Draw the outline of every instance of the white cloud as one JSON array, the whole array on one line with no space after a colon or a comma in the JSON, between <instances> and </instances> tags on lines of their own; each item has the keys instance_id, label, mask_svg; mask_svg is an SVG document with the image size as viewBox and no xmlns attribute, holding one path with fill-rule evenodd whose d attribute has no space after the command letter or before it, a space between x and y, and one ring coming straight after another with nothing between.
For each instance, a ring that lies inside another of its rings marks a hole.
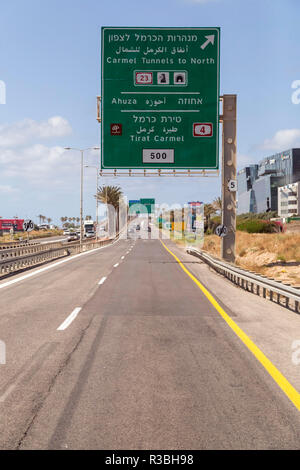
<instances>
[{"instance_id":1,"label":"white cloud","mask_svg":"<svg viewBox=\"0 0 300 470\"><path fill-rule=\"evenodd\" d=\"M270 139L266 139L260 148L264 150L268 150L281 151L285 150L289 148L300 146L300 129L284 129L276 132L274 136Z\"/></svg>"},{"instance_id":2,"label":"white cloud","mask_svg":"<svg viewBox=\"0 0 300 470\"><path fill-rule=\"evenodd\" d=\"M72 128L67 120L60 116L55 116L50 118L46 121L38 122L31 119L26 119L22 121L8 125L0 126L0 147L5 148L12 147L16 147L28 144L29 142L38 141L42 139L57 138L69 135L72 133Z\"/></svg>"},{"instance_id":3,"label":"white cloud","mask_svg":"<svg viewBox=\"0 0 300 470\"><path fill-rule=\"evenodd\" d=\"M2 180L17 182L18 186L23 187L30 192L34 187L40 189L43 193L60 189L67 190L76 187L76 192L79 184L80 168L80 156L79 152L67 151L61 146L54 146L50 147L40 144L35 144L22 148L14 148L0 149L0 171ZM86 164L98 164L98 152L89 151L84 154ZM95 175L93 174L93 181Z\"/></svg>"},{"instance_id":4,"label":"white cloud","mask_svg":"<svg viewBox=\"0 0 300 470\"><path fill-rule=\"evenodd\" d=\"M60 146L49 147L39 144L21 149L6 149L0 152L0 164L3 177L8 178L22 178L23 182L43 185L48 182L52 184L55 183L56 178L61 178L67 174L74 174L74 159Z\"/></svg>"},{"instance_id":5,"label":"white cloud","mask_svg":"<svg viewBox=\"0 0 300 470\"><path fill-rule=\"evenodd\" d=\"M9 185L0 185L0 193L3 194L9 194L17 191L17 189Z\"/></svg>"}]
</instances>

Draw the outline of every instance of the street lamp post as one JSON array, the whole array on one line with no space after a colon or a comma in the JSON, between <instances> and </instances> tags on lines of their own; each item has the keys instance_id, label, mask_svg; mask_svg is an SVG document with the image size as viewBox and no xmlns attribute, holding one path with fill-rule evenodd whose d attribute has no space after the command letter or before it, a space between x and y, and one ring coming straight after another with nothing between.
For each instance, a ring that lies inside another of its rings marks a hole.
<instances>
[{"instance_id":1,"label":"street lamp post","mask_svg":"<svg viewBox=\"0 0 300 470\"><path fill-rule=\"evenodd\" d=\"M69 147L65 147L65 150L69 150L80 151L81 153L81 168L80 189L80 252L82 251L83 235L83 167L84 155L84 151L91 150L99 150L99 147L94 147L83 149L73 148Z\"/></svg>"},{"instance_id":2,"label":"street lamp post","mask_svg":"<svg viewBox=\"0 0 300 470\"><path fill-rule=\"evenodd\" d=\"M95 168L96 170L96 241L98 238L98 224L99 220L98 215L98 199L97 194L98 196L99 177L99 169L97 166L91 165L85 165L86 168Z\"/></svg>"}]
</instances>

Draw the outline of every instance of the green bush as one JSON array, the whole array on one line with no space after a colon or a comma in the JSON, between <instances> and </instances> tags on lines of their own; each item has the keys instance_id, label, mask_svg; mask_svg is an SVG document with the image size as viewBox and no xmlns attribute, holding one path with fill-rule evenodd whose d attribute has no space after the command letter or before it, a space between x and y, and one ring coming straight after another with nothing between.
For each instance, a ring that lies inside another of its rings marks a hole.
<instances>
[{"instance_id":1,"label":"green bush","mask_svg":"<svg viewBox=\"0 0 300 470\"><path fill-rule=\"evenodd\" d=\"M269 220L277 216L277 213L274 211L269 211L271 212L257 213L249 213L239 214L237 217L237 223L241 223L248 220Z\"/></svg>"},{"instance_id":2,"label":"green bush","mask_svg":"<svg viewBox=\"0 0 300 470\"><path fill-rule=\"evenodd\" d=\"M277 231L276 228L275 224L271 222L267 222L258 220L248 220L243 222L237 223L237 230L244 231L250 233L273 233Z\"/></svg>"},{"instance_id":3,"label":"green bush","mask_svg":"<svg viewBox=\"0 0 300 470\"><path fill-rule=\"evenodd\" d=\"M211 218L209 222L209 227L206 223L205 226L205 233L207 234L211 234L215 233L217 226L221 224L221 218L220 216L216 216L216 217Z\"/></svg>"}]
</instances>

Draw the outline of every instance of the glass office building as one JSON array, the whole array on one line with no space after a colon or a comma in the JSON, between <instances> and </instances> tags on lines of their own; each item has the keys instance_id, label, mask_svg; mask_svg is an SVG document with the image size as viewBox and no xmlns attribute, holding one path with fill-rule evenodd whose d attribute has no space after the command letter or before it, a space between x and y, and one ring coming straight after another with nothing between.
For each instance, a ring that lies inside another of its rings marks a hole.
<instances>
[{"instance_id":1,"label":"glass office building","mask_svg":"<svg viewBox=\"0 0 300 470\"><path fill-rule=\"evenodd\" d=\"M257 164L248 166L238 172L237 178L238 184L238 202L237 213L239 214L251 212L256 213L265 212L269 210L278 212L278 187L290 184L300 181L300 149L291 149L266 158Z\"/></svg>"}]
</instances>

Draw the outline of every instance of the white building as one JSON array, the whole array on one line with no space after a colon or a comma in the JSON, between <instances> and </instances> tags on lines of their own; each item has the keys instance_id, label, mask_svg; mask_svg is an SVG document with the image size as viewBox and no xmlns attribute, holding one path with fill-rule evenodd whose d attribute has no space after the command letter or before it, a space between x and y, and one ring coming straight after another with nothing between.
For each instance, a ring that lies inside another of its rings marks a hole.
<instances>
[{"instance_id":1,"label":"white building","mask_svg":"<svg viewBox=\"0 0 300 470\"><path fill-rule=\"evenodd\" d=\"M287 218L293 216L300 214L300 181L284 186L278 188L278 213L279 217Z\"/></svg>"}]
</instances>

